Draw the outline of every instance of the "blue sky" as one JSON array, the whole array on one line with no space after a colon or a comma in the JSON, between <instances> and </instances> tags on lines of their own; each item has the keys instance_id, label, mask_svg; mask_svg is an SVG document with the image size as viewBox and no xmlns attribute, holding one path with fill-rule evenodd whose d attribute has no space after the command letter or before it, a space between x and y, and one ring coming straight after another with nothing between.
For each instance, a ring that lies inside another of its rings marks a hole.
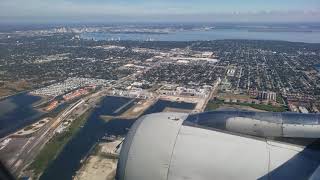
<instances>
[{"instance_id":1,"label":"blue sky","mask_svg":"<svg viewBox=\"0 0 320 180\"><path fill-rule=\"evenodd\" d=\"M0 0L0 21L4 22L17 21L33 21L38 22L45 21L79 21L134 22L147 21L164 22L177 21L186 22L190 21L207 22L279 22L290 22L294 21L303 22L309 22L320 21L320 0Z\"/></svg>"}]
</instances>

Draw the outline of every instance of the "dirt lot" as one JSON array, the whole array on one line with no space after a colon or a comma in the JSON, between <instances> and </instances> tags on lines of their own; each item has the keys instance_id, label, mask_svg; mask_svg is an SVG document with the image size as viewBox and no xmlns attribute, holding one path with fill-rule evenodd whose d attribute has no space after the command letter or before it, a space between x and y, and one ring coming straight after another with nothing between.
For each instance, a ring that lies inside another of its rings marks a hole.
<instances>
[{"instance_id":1,"label":"dirt lot","mask_svg":"<svg viewBox=\"0 0 320 180\"><path fill-rule=\"evenodd\" d=\"M77 176L76 175L74 179L77 180L113 180L116 172L117 160L115 159L108 159L102 158L98 156L90 156L88 160L87 159L86 164L83 168L85 169L82 171Z\"/></svg>"},{"instance_id":2,"label":"dirt lot","mask_svg":"<svg viewBox=\"0 0 320 180\"><path fill-rule=\"evenodd\" d=\"M117 141L106 143L101 143L97 145L95 153L94 153L87 158L84 163L80 170L79 170L74 178L74 180L114 180L116 172L117 163L118 159L117 158L118 154L117 149L116 147L123 141L121 140L115 140Z\"/></svg>"}]
</instances>

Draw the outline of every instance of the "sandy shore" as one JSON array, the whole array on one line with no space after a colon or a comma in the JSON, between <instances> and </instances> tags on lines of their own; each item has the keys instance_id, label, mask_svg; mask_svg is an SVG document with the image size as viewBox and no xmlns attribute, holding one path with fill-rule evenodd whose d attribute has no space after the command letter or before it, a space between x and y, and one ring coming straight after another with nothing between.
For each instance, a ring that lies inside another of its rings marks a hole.
<instances>
[{"instance_id":1,"label":"sandy shore","mask_svg":"<svg viewBox=\"0 0 320 180\"><path fill-rule=\"evenodd\" d=\"M103 143L101 143L97 145L97 151L86 159L83 165L74 178L74 180L114 180L116 172L118 157L117 149L116 147L123 141L121 140L117 140L113 142Z\"/></svg>"}]
</instances>

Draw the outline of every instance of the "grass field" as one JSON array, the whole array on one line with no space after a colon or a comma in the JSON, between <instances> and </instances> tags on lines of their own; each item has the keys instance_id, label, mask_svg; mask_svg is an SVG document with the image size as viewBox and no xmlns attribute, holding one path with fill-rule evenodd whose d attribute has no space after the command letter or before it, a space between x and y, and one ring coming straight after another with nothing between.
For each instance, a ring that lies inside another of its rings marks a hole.
<instances>
[{"instance_id":1,"label":"grass field","mask_svg":"<svg viewBox=\"0 0 320 180\"><path fill-rule=\"evenodd\" d=\"M271 112L283 112L287 111L287 108L282 106L277 106L262 104L258 104L242 103L227 103L230 104L234 104L242 106L248 106L255 109Z\"/></svg>"},{"instance_id":2,"label":"grass field","mask_svg":"<svg viewBox=\"0 0 320 180\"><path fill-rule=\"evenodd\" d=\"M234 105L245 106L260 110L272 112L283 112L288 111L287 107L281 106L276 106L263 104L259 104L243 103L234 103L230 102L226 103L221 100L214 100L216 101L211 101L207 104L206 111L216 110L217 109L225 104L226 105Z\"/></svg>"},{"instance_id":3,"label":"grass field","mask_svg":"<svg viewBox=\"0 0 320 180\"><path fill-rule=\"evenodd\" d=\"M205 111L210 111L218 109L222 104L223 106L223 102L218 100L214 101L207 102L209 103L207 105Z\"/></svg>"},{"instance_id":4,"label":"grass field","mask_svg":"<svg viewBox=\"0 0 320 180\"><path fill-rule=\"evenodd\" d=\"M3 97L16 94L16 93L21 92L27 90L31 88L31 84L23 80L18 80L16 81L9 81L1 82L0 85L0 97Z\"/></svg>"},{"instance_id":5,"label":"grass field","mask_svg":"<svg viewBox=\"0 0 320 180\"><path fill-rule=\"evenodd\" d=\"M75 120L73 121L68 130L63 132L63 133L55 135L45 146L36 157L34 161L31 164L28 169L33 170L34 173L36 177L40 175L46 168L57 156L60 153L64 146L80 129L80 128L86 121L91 112L90 110Z\"/></svg>"}]
</instances>

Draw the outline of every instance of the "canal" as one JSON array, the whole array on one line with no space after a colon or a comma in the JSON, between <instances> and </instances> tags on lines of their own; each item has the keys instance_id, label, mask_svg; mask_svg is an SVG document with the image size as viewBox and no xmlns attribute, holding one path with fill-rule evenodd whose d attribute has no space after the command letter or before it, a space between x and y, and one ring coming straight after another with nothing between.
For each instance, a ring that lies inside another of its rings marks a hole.
<instances>
[{"instance_id":1,"label":"canal","mask_svg":"<svg viewBox=\"0 0 320 180\"><path fill-rule=\"evenodd\" d=\"M107 133L110 135L124 135L127 133L127 129L134 123L135 119L131 120L115 119L108 122L105 121L100 118L101 115L113 115L113 116L121 114L134 105L135 101L129 98L106 96L102 101L100 105L95 109L89 117L83 128L67 143L62 151L58 156L48 167L40 178L41 179L45 180L68 179L72 179L76 172L80 168L81 164L80 161L87 155L92 147ZM144 112L147 114L163 111L166 107L170 107L188 109L193 109L195 106L195 104L179 102L173 102L160 100ZM124 107L122 106L127 105Z\"/></svg>"}]
</instances>

